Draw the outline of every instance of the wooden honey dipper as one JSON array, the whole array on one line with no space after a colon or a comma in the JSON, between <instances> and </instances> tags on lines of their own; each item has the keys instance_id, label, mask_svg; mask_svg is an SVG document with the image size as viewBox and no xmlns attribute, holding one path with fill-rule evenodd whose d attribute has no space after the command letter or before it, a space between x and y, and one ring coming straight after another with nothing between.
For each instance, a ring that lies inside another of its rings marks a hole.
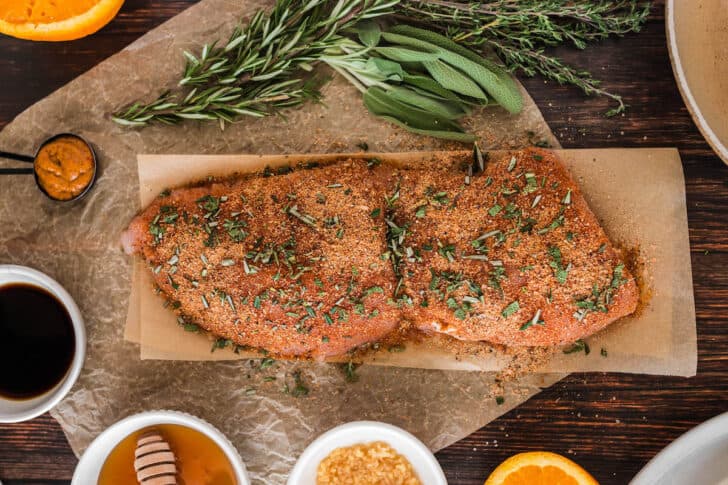
<instances>
[{"instance_id":1,"label":"wooden honey dipper","mask_svg":"<svg viewBox=\"0 0 728 485\"><path fill-rule=\"evenodd\" d=\"M134 468L136 472L139 484L144 485L179 485L176 477L177 471L176 462L176 458L169 444L158 431L152 430L143 434L138 438L135 453Z\"/></svg>"}]
</instances>

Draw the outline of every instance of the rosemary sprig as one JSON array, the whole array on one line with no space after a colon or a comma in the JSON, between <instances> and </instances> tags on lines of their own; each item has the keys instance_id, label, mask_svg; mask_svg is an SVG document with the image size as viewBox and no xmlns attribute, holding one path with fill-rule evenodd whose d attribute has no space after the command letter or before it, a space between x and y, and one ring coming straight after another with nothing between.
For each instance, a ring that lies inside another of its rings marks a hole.
<instances>
[{"instance_id":1,"label":"rosemary sprig","mask_svg":"<svg viewBox=\"0 0 728 485\"><path fill-rule=\"evenodd\" d=\"M529 77L538 74L563 84L570 84L579 88L588 95L600 95L609 97L618 104L606 114L612 116L623 112L626 107L621 97L600 87L600 82L588 72L565 64L562 60L546 53L546 48L568 43L579 49L584 49L588 43L606 38L611 35L622 35L640 30L650 11L650 2L631 0L488 0L476 3L444 0L401 0L396 8L398 16L408 21L424 24L429 28L437 30L461 44L471 48L492 49L511 70L519 70Z\"/></svg>"},{"instance_id":2,"label":"rosemary sprig","mask_svg":"<svg viewBox=\"0 0 728 485\"><path fill-rule=\"evenodd\" d=\"M360 21L393 13L391 8L399 0L278 0L270 12L259 11L246 26L237 27L225 45L210 44L203 47L199 56L184 52L187 61L183 76L176 89L164 93L149 104L135 103L115 114L112 118L118 123L130 126L141 126L153 121L169 124L174 124L184 119L219 120L221 126L242 116L262 117L318 96L315 81L305 81L304 75L325 51L341 41L340 33Z\"/></svg>"}]
</instances>

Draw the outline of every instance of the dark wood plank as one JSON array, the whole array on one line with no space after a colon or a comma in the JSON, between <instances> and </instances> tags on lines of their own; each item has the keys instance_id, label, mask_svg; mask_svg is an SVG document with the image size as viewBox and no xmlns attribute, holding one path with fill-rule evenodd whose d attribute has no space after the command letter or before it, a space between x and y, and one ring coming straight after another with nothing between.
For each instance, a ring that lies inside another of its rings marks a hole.
<instances>
[{"instance_id":1,"label":"dark wood plank","mask_svg":"<svg viewBox=\"0 0 728 485\"><path fill-rule=\"evenodd\" d=\"M481 484L491 470L511 454L527 450L546 449L567 454L591 471L602 484L625 484L659 450L684 432L708 418L728 410L728 169L711 151L692 122L675 86L665 44L663 2L659 2L643 34L607 41L584 52L563 48L557 54L598 74L607 88L624 94L631 107L626 116L609 119L602 115L608 106L605 100L585 97L572 88L544 82L540 78L522 80L565 147L630 147L679 146L685 169L694 282L698 324L699 365L697 377L691 379L613 374L574 374L465 439L437 454L451 484ZM128 0L116 21L91 39L65 44L35 44L4 38L0 39L0 72L4 73L0 95L0 128L9 122L16 114L190 4L196 0ZM5 483L68 483L76 462L57 424L47 415L27 423L0 426L0 478ZM43 76L37 76L41 65Z\"/></svg>"}]
</instances>

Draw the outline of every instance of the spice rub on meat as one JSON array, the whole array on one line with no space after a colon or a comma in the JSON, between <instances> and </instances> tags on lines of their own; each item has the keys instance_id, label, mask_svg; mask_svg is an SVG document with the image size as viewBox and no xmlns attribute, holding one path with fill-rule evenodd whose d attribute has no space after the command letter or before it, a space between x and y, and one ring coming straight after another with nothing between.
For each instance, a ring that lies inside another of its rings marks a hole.
<instances>
[{"instance_id":1,"label":"spice rub on meat","mask_svg":"<svg viewBox=\"0 0 728 485\"><path fill-rule=\"evenodd\" d=\"M586 203L572 177L551 151L531 149L492 158L481 173L466 180L464 173L439 166L399 168L365 160L348 160L320 168L299 169L285 174L246 177L163 193L133 221L122 239L128 253L141 253L182 325L192 328L200 327L219 337L222 344L255 347L280 356L319 358L340 355L405 328L446 334L460 340L483 341L510 346L550 346L570 343L590 335L635 310L638 299L637 285Z\"/></svg>"},{"instance_id":2,"label":"spice rub on meat","mask_svg":"<svg viewBox=\"0 0 728 485\"><path fill-rule=\"evenodd\" d=\"M178 314L180 323L194 329L194 324L224 339L223 343L265 349L277 355L320 358L344 353L365 343L379 340L396 328L400 321L400 309L387 303L396 282L391 265L379 256L386 251L385 196L390 184L391 172L362 160L350 160L333 166L297 170L283 175L252 177L163 193L133 221L121 240L128 252L139 252L147 261L157 284Z\"/></svg>"},{"instance_id":3,"label":"spice rub on meat","mask_svg":"<svg viewBox=\"0 0 728 485\"><path fill-rule=\"evenodd\" d=\"M409 303L404 314L419 330L444 333L462 340L481 340L509 346L548 346L570 343L598 331L617 319L635 311L638 300L638 290L633 277L624 265L566 169L551 151L530 148L488 161L484 173L476 175L467 185L462 174L427 170L403 170L399 172L400 197L391 219L405 235L399 244L400 258L398 272L402 278L401 291Z\"/></svg>"}]
</instances>

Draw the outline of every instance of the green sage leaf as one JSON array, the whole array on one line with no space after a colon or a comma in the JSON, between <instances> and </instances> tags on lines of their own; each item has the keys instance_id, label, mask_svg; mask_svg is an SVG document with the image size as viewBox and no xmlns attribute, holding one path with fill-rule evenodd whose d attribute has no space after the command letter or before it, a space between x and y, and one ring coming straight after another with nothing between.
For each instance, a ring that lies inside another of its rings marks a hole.
<instances>
[{"instance_id":1,"label":"green sage leaf","mask_svg":"<svg viewBox=\"0 0 728 485\"><path fill-rule=\"evenodd\" d=\"M364 20L356 25L354 29L357 33L360 41L367 47L373 47L377 46L381 38L381 30L378 24L371 20Z\"/></svg>"},{"instance_id":2,"label":"green sage leaf","mask_svg":"<svg viewBox=\"0 0 728 485\"><path fill-rule=\"evenodd\" d=\"M438 116L453 120L462 117L465 113L458 104L450 102L440 101L431 98L420 94L413 90L403 87L394 87L386 92L390 97L412 106L426 111Z\"/></svg>"},{"instance_id":3,"label":"green sage leaf","mask_svg":"<svg viewBox=\"0 0 728 485\"><path fill-rule=\"evenodd\" d=\"M370 69L375 69L382 74L385 79L401 82L405 79L406 73L400 64L391 60L374 57L370 57L367 61L367 67Z\"/></svg>"},{"instance_id":4,"label":"green sage leaf","mask_svg":"<svg viewBox=\"0 0 728 485\"><path fill-rule=\"evenodd\" d=\"M424 75L420 75L405 73L403 82L409 86L428 93L432 96L441 99L460 103L464 107L474 104L474 100L466 100L459 96L455 93L442 87L442 86L431 78ZM477 103L482 104L483 100L478 100Z\"/></svg>"},{"instance_id":5,"label":"green sage leaf","mask_svg":"<svg viewBox=\"0 0 728 485\"><path fill-rule=\"evenodd\" d=\"M477 140L477 136L469 133L461 132L447 131L429 130L416 128L401 122L395 118L387 116L379 115L379 117L403 128L411 132L416 134L466 143L472 143Z\"/></svg>"},{"instance_id":6,"label":"green sage leaf","mask_svg":"<svg viewBox=\"0 0 728 485\"><path fill-rule=\"evenodd\" d=\"M399 47L375 47L376 52L391 60L399 62L418 63L429 61L436 61L439 56L437 52L433 52L421 51Z\"/></svg>"},{"instance_id":7,"label":"green sage leaf","mask_svg":"<svg viewBox=\"0 0 728 485\"><path fill-rule=\"evenodd\" d=\"M394 27L385 35L385 39L392 43L394 38L404 45L408 45L422 49L429 45L438 47L449 53L441 59L467 72L502 106L510 112L515 113L520 112L523 106L523 101L518 87L512 76L501 66L456 43L447 37L434 32L406 25L399 25ZM404 44L405 40L413 38L421 42ZM472 64L479 65L483 70L474 68ZM463 63L462 57L468 62Z\"/></svg>"},{"instance_id":8,"label":"green sage leaf","mask_svg":"<svg viewBox=\"0 0 728 485\"><path fill-rule=\"evenodd\" d=\"M434 79L445 88L455 92L481 100L487 100L487 97L476 83L460 71L439 60L433 61L424 61L423 65Z\"/></svg>"},{"instance_id":9,"label":"green sage leaf","mask_svg":"<svg viewBox=\"0 0 728 485\"><path fill-rule=\"evenodd\" d=\"M374 114L378 116L388 116L397 119L402 123L413 128L424 130L437 131L444 131L463 132L462 127L454 121L435 115L424 110L407 104L391 96L388 92L381 88L377 87L371 87L365 93L363 98L365 106Z\"/></svg>"}]
</instances>

